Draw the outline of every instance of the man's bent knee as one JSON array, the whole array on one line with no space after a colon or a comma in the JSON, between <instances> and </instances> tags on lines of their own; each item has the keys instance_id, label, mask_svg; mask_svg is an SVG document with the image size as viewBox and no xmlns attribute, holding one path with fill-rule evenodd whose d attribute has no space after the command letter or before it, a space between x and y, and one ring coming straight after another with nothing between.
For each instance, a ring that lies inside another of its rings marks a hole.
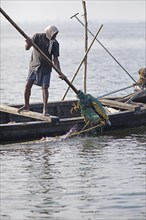
<instances>
[{"instance_id":1,"label":"man's bent knee","mask_svg":"<svg viewBox=\"0 0 146 220\"><path fill-rule=\"evenodd\" d=\"M34 81L27 81L26 85L25 86L26 90L30 90L32 88Z\"/></svg>"},{"instance_id":2,"label":"man's bent knee","mask_svg":"<svg viewBox=\"0 0 146 220\"><path fill-rule=\"evenodd\" d=\"M47 92L48 94L48 88L50 87L46 86L43 86L42 89L43 92Z\"/></svg>"}]
</instances>

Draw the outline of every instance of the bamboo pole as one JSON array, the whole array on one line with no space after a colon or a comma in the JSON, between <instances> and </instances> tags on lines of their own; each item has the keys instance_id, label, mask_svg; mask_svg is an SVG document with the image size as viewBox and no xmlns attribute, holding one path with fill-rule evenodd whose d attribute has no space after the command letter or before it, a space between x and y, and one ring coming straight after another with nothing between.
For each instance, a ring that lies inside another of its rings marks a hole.
<instances>
[{"instance_id":1,"label":"bamboo pole","mask_svg":"<svg viewBox=\"0 0 146 220\"><path fill-rule=\"evenodd\" d=\"M84 49L85 47L85 53L86 53L88 46L88 30L87 32L88 27L87 16L86 4L85 0L82 1L84 13L84 24L85 24L84 28L85 26L84 31L84 37L85 41L84 39L85 44ZM83 88L85 95L87 91L87 55L84 61L84 65L83 78L83 86L84 90Z\"/></svg>"},{"instance_id":2,"label":"bamboo pole","mask_svg":"<svg viewBox=\"0 0 146 220\"><path fill-rule=\"evenodd\" d=\"M71 78L71 82L72 84L79 71L86 57L90 50L98 35L103 26L103 24L102 24L96 34L88 49L87 50L80 63L72 79ZM70 86L69 85L65 92L63 96L62 100L64 100L69 90Z\"/></svg>"},{"instance_id":3,"label":"bamboo pole","mask_svg":"<svg viewBox=\"0 0 146 220\"><path fill-rule=\"evenodd\" d=\"M139 85L135 80L128 72L120 63L110 52L97 38L96 40L105 50L117 63L127 74L136 84L138 86L139 86L140 89L143 90L142 86ZM84 23L76 16L80 13L77 13L74 15L70 17L73 18L75 17L78 22L84 27L85 26ZM88 28L87 30L90 34L93 38L94 36L94 35Z\"/></svg>"},{"instance_id":4,"label":"bamboo pole","mask_svg":"<svg viewBox=\"0 0 146 220\"><path fill-rule=\"evenodd\" d=\"M0 7L0 11L3 15L12 25L24 38L28 40L35 49L39 52L43 59L45 59L48 64L61 76L63 74L57 67L46 55L39 47L35 44L23 30L12 20L4 10ZM79 90L76 89L73 84L69 81L65 75L64 74L64 78L63 80L71 87L73 91L77 94L79 93Z\"/></svg>"}]
</instances>

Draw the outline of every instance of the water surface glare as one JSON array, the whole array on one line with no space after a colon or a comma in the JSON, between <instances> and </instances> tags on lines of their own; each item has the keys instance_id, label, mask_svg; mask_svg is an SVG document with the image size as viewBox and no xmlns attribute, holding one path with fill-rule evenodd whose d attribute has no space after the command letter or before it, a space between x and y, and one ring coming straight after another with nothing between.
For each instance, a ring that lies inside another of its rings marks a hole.
<instances>
[{"instance_id":1,"label":"water surface glare","mask_svg":"<svg viewBox=\"0 0 146 220\"><path fill-rule=\"evenodd\" d=\"M61 220L63 219L68 220L109 219L114 220L118 219L125 220L145 220L145 140L143 134L133 134L133 135L121 137L108 136L90 137L84 137L74 138L57 142L43 142L38 144L34 142L18 144L6 145L1 146L1 211L2 219L29 220L33 219L37 220L44 219Z\"/></svg>"}]
</instances>

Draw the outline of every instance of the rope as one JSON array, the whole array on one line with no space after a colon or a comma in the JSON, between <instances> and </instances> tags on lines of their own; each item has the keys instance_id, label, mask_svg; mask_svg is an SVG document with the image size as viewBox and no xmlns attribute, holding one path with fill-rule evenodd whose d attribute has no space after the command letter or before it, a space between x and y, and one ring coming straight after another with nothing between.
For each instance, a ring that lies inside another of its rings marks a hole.
<instances>
[{"instance_id":1,"label":"rope","mask_svg":"<svg viewBox=\"0 0 146 220\"><path fill-rule=\"evenodd\" d=\"M86 127L89 122L87 122L87 124L79 131L78 132L75 132L71 134L68 137L76 136L76 135L80 135L81 134L102 126L102 123L99 124L95 126L91 127L90 128L84 129ZM84 129L84 130L83 130Z\"/></svg>"},{"instance_id":2,"label":"rope","mask_svg":"<svg viewBox=\"0 0 146 220\"><path fill-rule=\"evenodd\" d=\"M89 123L90 121L88 119L88 121L81 130L81 131L85 129Z\"/></svg>"},{"instance_id":3,"label":"rope","mask_svg":"<svg viewBox=\"0 0 146 220\"><path fill-rule=\"evenodd\" d=\"M96 98L102 98L106 96L108 96L115 93L128 89L133 87L133 85L130 86L116 90L112 92L107 93Z\"/></svg>"}]
</instances>

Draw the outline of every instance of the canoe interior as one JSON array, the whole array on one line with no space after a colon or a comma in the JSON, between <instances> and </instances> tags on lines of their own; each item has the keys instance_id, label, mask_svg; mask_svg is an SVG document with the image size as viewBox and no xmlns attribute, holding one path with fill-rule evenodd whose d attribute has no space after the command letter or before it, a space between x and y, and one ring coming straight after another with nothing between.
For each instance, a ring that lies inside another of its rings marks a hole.
<instances>
[{"instance_id":1,"label":"canoe interior","mask_svg":"<svg viewBox=\"0 0 146 220\"><path fill-rule=\"evenodd\" d=\"M0 111L0 139L1 143L13 142L29 140L33 140L48 136L48 137L62 135L66 134L74 125L77 125L81 130L85 124L83 118L79 109L76 111L71 111L72 107L77 104L78 100L69 100L65 101L60 101L48 102L48 111L51 115L59 117L59 121L57 124L39 120L32 118L26 117L19 115L3 112ZM144 126L146 126L146 96L141 96L129 103L125 103L125 99L128 100L127 97L120 97L116 98L108 97L100 100L103 106L109 110L110 108L109 116L112 126L110 127L108 126L104 128L104 132L109 131L114 131L122 129L133 128ZM43 106L42 103L35 103L30 105L31 111L35 112L42 113ZM13 107L19 108L23 105L13 105Z\"/></svg>"},{"instance_id":2,"label":"canoe interior","mask_svg":"<svg viewBox=\"0 0 146 220\"><path fill-rule=\"evenodd\" d=\"M115 97L117 98L108 97L103 99L99 99L101 102L103 106L112 107L112 108L121 112L128 110L132 110L131 111L135 109L144 106L145 108L146 104L146 96L145 94L140 97L136 98L132 103L133 104L125 103L129 98L129 96L123 97ZM77 117L81 117L81 114L79 109L75 111L76 110L71 111L72 108L74 104L76 105L78 101L76 100L67 100L63 101L59 101L49 102L48 105L48 110L49 114L55 116L59 117L59 119L72 118ZM2 112L0 112L0 124L4 124L11 123L16 122L14 123L24 122L37 121L37 119L29 118L13 114ZM31 111L35 112L42 113L43 106L42 103L34 103L36 104L31 104L30 109ZM23 105L11 105L17 108L19 108Z\"/></svg>"},{"instance_id":3,"label":"canoe interior","mask_svg":"<svg viewBox=\"0 0 146 220\"><path fill-rule=\"evenodd\" d=\"M77 100L71 100L69 101L49 102L48 105L48 110L49 114L55 116L59 117L59 119L68 118L76 117L80 117L80 110L71 112L72 107L73 104L77 104ZM5 124L15 122L15 123L24 122L37 121L37 119L36 119L25 117L20 114L20 117L19 115L11 114L3 112L0 112L0 124ZM31 104L30 109L32 111L42 113L43 106L42 103L34 103L36 104ZM19 109L22 105L11 105Z\"/></svg>"}]
</instances>

